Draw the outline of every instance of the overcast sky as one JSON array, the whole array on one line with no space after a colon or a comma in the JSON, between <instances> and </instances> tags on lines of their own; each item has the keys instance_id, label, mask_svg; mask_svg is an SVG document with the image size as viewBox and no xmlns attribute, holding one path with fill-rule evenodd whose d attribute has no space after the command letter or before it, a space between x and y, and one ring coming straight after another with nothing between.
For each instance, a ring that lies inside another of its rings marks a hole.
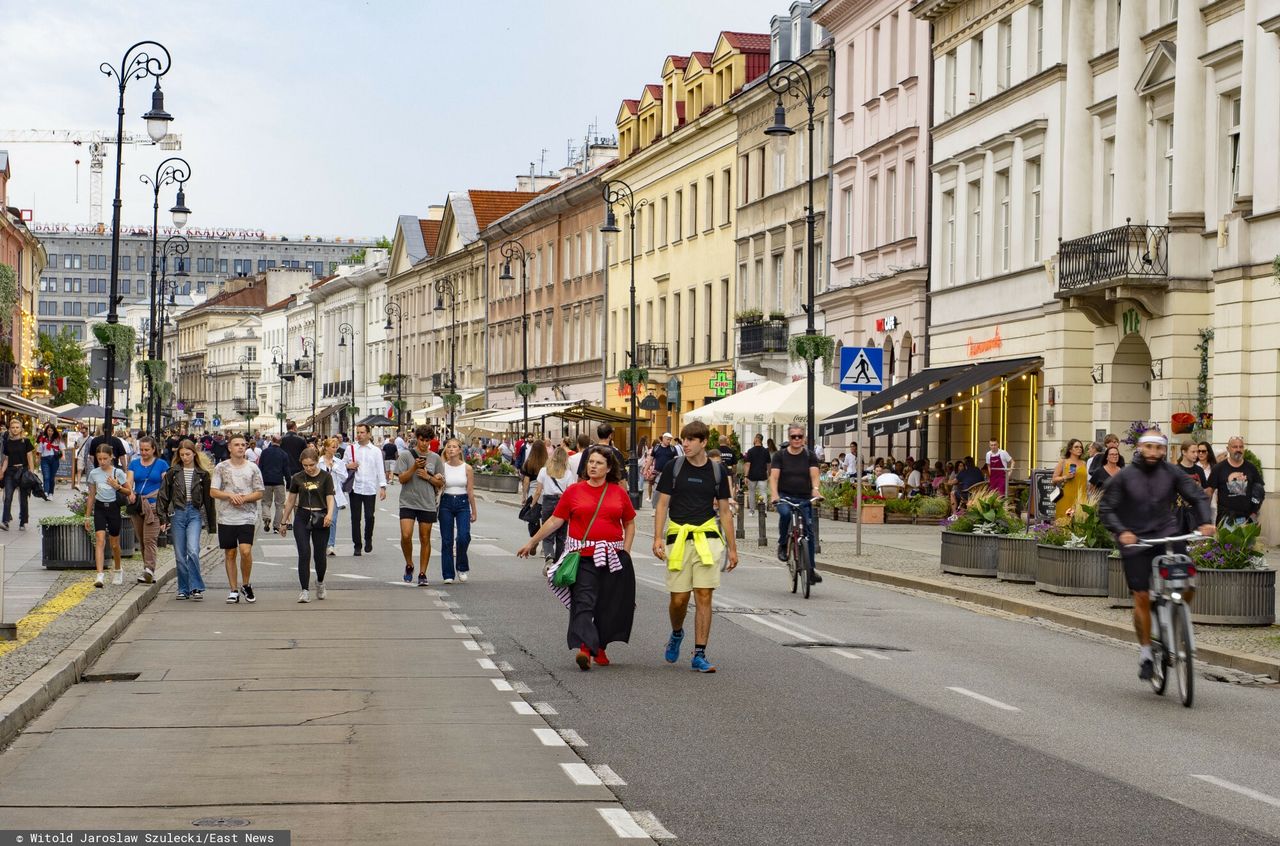
<instances>
[{"instance_id":1,"label":"overcast sky","mask_svg":"<svg viewBox=\"0 0 1280 846\"><path fill-rule=\"evenodd\" d=\"M268 232L336 236L391 235L397 214L422 214L451 190L471 188L513 189L515 176L544 159L547 171L564 166L568 141L581 142L593 120L610 137L621 98L639 96L643 83L658 82L665 55L713 49L719 30L768 32L770 17L788 11L784 0L648 0L638 3L538 0L483 2L476 0L221 0L205 3L103 0L0 1L0 129L115 130L115 84L98 71L100 62L119 64L125 48L137 41L155 39L171 50L174 67L161 81L183 148L179 154L143 147L125 147L124 223L150 223L150 190L137 180L168 155L183 155L193 168L187 191L192 226L264 229ZM36 222L90 223L88 151L65 144L0 144L11 156L10 204L33 210ZM126 131L143 134L153 81L133 81L126 92ZM110 221L114 162L108 158L104 181L104 216ZM161 209L173 203L166 188Z\"/></svg>"}]
</instances>

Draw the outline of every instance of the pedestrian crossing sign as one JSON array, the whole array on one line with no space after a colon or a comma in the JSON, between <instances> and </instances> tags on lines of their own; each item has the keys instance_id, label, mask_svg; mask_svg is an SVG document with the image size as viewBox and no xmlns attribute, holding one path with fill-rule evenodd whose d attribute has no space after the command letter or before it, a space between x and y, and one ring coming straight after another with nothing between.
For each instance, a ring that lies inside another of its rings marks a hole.
<instances>
[{"instance_id":1,"label":"pedestrian crossing sign","mask_svg":"<svg viewBox=\"0 0 1280 846\"><path fill-rule=\"evenodd\" d=\"M840 368L841 375L839 389L848 392L877 392L883 390L883 350L876 347L845 347L841 349Z\"/></svg>"}]
</instances>

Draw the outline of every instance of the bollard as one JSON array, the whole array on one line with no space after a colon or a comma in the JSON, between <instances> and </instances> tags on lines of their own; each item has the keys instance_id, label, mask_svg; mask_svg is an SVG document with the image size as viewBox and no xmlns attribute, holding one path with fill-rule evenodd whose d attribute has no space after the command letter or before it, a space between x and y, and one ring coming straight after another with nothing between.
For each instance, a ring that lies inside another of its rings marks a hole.
<instances>
[{"instance_id":1,"label":"bollard","mask_svg":"<svg viewBox=\"0 0 1280 846\"><path fill-rule=\"evenodd\" d=\"M811 508L812 514L812 531L814 536L815 548L815 554L821 554L822 550L821 541L821 537L819 531L819 518L818 507L815 503Z\"/></svg>"},{"instance_id":2,"label":"bollard","mask_svg":"<svg viewBox=\"0 0 1280 846\"><path fill-rule=\"evenodd\" d=\"M741 540L745 540L745 513L746 495L745 486L740 485L737 492L738 511L737 516L737 522L735 532L735 538Z\"/></svg>"},{"instance_id":3,"label":"bollard","mask_svg":"<svg viewBox=\"0 0 1280 846\"><path fill-rule=\"evenodd\" d=\"M5 566L5 548L0 545L0 641L15 640L17 636L16 627L16 623L6 623L4 620L4 588Z\"/></svg>"},{"instance_id":4,"label":"bollard","mask_svg":"<svg viewBox=\"0 0 1280 846\"><path fill-rule=\"evenodd\" d=\"M766 535L766 508L762 505L757 507L756 511L758 519L758 528L759 532L758 543L759 548L768 546L768 541Z\"/></svg>"}]
</instances>

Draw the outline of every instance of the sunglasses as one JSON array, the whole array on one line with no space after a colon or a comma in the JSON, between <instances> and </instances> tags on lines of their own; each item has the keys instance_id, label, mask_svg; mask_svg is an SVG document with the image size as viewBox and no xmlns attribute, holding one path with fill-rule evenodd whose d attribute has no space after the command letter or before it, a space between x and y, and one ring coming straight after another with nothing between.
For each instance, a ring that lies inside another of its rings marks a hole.
<instances>
[{"instance_id":1,"label":"sunglasses","mask_svg":"<svg viewBox=\"0 0 1280 846\"><path fill-rule=\"evenodd\" d=\"M794 440L803 440L806 436L802 434L793 434L789 435L789 439Z\"/></svg>"}]
</instances>

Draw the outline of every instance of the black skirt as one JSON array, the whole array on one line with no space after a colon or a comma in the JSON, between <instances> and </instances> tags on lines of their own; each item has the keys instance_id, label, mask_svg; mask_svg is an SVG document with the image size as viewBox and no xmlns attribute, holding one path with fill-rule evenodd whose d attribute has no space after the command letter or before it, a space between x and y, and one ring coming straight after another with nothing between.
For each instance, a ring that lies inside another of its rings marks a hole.
<instances>
[{"instance_id":1,"label":"black skirt","mask_svg":"<svg viewBox=\"0 0 1280 846\"><path fill-rule=\"evenodd\" d=\"M570 616L567 640L570 650L584 645L593 650L605 647L612 642L629 642L634 618L636 589L633 563L630 555L619 549L618 556L623 568L615 573L607 567L597 568L591 559L584 558L580 561L577 580L571 589Z\"/></svg>"}]
</instances>

